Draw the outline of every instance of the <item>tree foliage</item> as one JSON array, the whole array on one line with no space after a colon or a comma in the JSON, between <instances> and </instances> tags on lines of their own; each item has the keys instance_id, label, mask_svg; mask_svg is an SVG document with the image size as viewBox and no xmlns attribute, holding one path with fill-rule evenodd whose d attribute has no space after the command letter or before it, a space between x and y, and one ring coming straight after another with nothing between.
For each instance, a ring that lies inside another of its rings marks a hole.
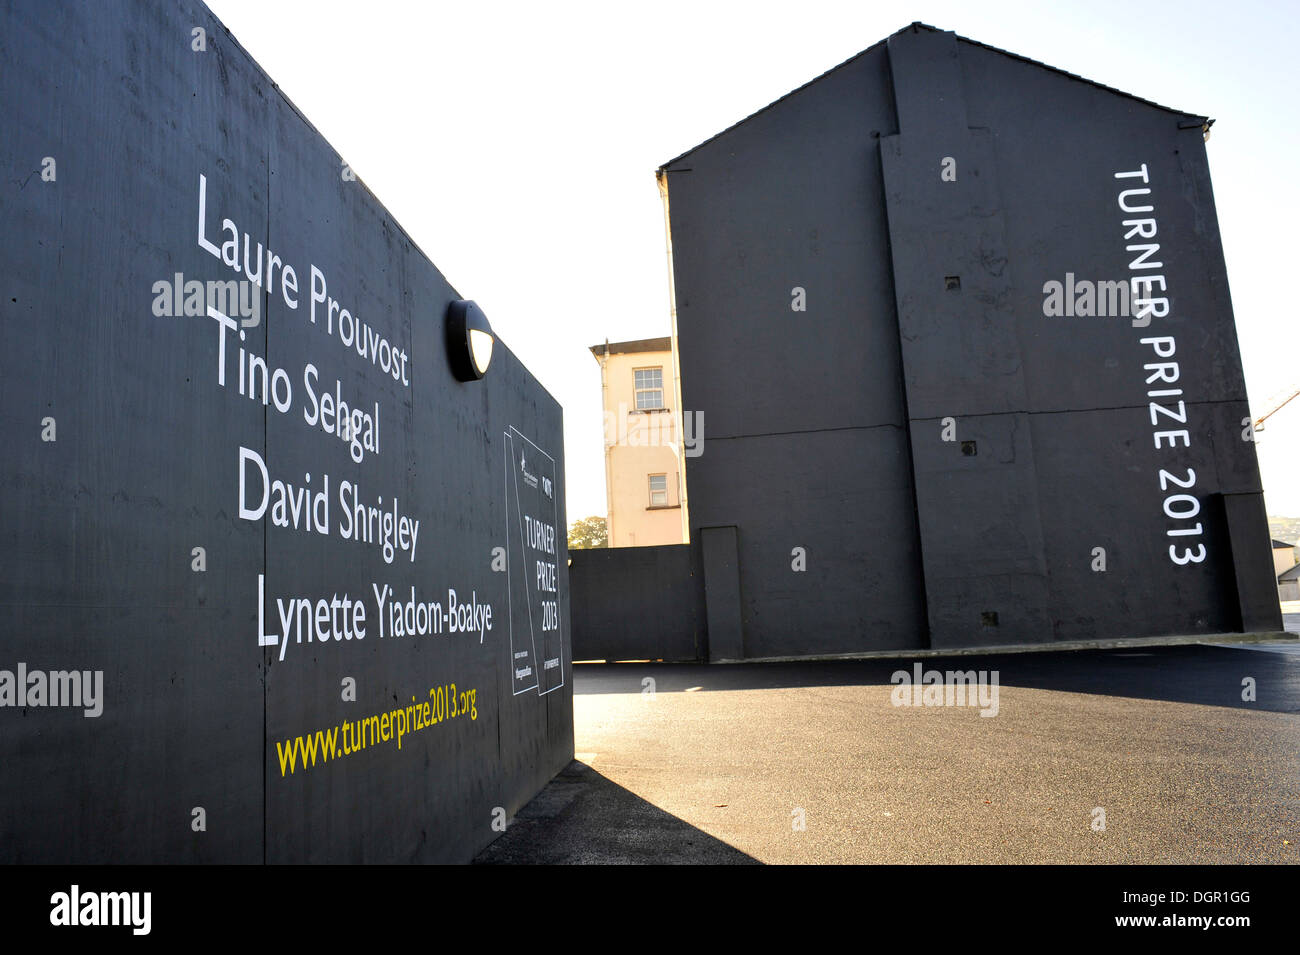
<instances>
[{"instance_id":1,"label":"tree foliage","mask_svg":"<svg viewBox=\"0 0 1300 955\"><path fill-rule=\"evenodd\" d=\"M568 534L568 549L586 549L603 548L608 546L608 535L606 518L597 516L593 516L577 520L571 524Z\"/></svg>"}]
</instances>

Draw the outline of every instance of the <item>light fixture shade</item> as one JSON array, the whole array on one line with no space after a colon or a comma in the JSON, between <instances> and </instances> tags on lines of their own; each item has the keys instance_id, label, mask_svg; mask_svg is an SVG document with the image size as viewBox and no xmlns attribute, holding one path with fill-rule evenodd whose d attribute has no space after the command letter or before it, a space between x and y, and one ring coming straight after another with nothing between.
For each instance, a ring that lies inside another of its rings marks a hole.
<instances>
[{"instance_id":1,"label":"light fixture shade","mask_svg":"<svg viewBox=\"0 0 1300 955\"><path fill-rule=\"evenodd\" d=\"M471 357L476 369L480 375L485 374L492 358L494 339L490 333L471 327L468 331L470 345Z\"/></svg>"},{"instance_id":2,"label":"light fixture shade","mask_svg":"<svg viewBox=\"0 0 1300 955\"><path fill-rule=\"evenodd\" d=\"M448 356L454 376L462 382L479 380L486 374L492 358L494 347L494 334L481 308L471 300L455 300L450 303L447 314L447 342Z\"/></svg>"}]
</instances>

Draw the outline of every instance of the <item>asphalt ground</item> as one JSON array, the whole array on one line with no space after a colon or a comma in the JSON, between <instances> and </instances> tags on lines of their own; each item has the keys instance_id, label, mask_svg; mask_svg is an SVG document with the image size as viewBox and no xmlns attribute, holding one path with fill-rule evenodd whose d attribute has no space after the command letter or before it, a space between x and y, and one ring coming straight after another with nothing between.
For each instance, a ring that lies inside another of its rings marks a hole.
<instances>
[{"instance_id":1,"label":"asphalt ground","mask_svg":"<svg viewBox=\"0 0 1300 955\"><path fill-rule=\"evenodd\" d=\"M924 659L923 669L998 672L997 716L981 716L980 706L894 706L892 673L912 670L913 660L884 660L726 665L586 664L574 666L576 760L511 821L507 831L477 858L480 863L1094 863L1129 864L1296 863L1300 858L1300 644L1231 647L1199 645ZM1245 679L1254 680L1254 701L1243 699Z\"/></svg>"}]
</instances>

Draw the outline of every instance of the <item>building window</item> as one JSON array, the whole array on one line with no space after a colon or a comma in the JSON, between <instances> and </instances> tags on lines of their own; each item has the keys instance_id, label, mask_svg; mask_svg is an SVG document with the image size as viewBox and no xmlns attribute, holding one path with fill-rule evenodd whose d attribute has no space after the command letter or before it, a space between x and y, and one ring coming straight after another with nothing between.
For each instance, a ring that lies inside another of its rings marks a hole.
<instances>
[{"instance_id":1,"label":"building window","mask_svg":"<svg viewBox=\"0 0 1300 955\"><path fill-rule=\"evenodd\" d=\"M666 507L668 504L667 493L666 474L654 474L649 476L650 507Z\"/></svg>"},{"instance_id":2,"label":"building window","mask_svg":"<svg viewBox=\"0 0 1300 955\"><path fill-rule=\"evenodd\" d=\"M637 410L658 410L664 408L663 393L662 368L634 369L635 402Z\"/></svg>"}]
</instances>

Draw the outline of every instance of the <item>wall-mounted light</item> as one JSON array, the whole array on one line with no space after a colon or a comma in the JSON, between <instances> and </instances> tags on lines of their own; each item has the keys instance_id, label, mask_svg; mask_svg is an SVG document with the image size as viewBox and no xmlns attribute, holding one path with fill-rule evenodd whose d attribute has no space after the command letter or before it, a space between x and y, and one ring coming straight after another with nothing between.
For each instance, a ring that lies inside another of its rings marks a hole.
<instances>
[{"instance_id":1,"label":"wall-mounted light","mask_svg":"<svg viewBox=\"0 0 1300 955\"><path fill-rule=\"evenodd\" d=\"M494 344L494 334L481 308L471 300L455 300L450 303L447 315L447 341L448 353L454 375L460 381L467 382L482 379L491 363Z\"/></svg>"}]
</instances>

